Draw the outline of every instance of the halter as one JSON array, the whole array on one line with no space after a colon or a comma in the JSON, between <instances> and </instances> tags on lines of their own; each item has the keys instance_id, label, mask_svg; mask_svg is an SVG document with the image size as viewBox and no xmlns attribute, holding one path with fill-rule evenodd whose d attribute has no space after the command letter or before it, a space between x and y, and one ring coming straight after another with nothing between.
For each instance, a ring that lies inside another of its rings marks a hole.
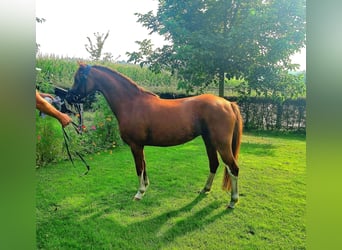
<instances>
[{"instance_id":1,"label":"halter","mask_svg":"<svg viewBox=\"0 0 342 250\"><path fill-rule=\"evenodd\" d=\"M86 93L86 83L89 72L92 66L88 65L84 68L80 68L79 71L80 83L78 84L83 85L84 89L84 93ZM69 90L73 97L71 102L74 103L82 103L81 99L80 94L76 94L75 91L71 90Z\"/></svg>"}]
</instances>

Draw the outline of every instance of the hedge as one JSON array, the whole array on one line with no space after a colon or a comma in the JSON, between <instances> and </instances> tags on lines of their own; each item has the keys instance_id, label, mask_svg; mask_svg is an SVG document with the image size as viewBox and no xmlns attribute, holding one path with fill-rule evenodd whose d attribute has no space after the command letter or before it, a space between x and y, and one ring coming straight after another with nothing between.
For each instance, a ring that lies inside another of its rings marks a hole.
<instances>
[{"instance_id":1,"label":"hedge","mask_svg":"<svg viewBox=\"0 0 342 250\"><path fill-rule=\"evenodd\" d=\"M244 125L246 129L269 130L292 131L302 132L306 132L306 102L305 98L294 99L289 99L282 102L278 101L268 98L260 98L252 97L254 98L249 98L238 100L238 103L241 109L242 115L244 119Z\"/></svg>"}]
</instances>

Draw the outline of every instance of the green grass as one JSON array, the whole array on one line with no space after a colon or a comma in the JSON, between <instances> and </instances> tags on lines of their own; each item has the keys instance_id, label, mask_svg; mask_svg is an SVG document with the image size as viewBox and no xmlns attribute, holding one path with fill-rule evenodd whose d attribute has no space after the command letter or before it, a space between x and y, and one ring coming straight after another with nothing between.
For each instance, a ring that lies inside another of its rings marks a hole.
<instances>
[{"instance_id":1,"label":"green grass","mask_svg":"<svg viewBox=\"0 0 342 250\"><path fill-rule=\"evenodd\" d=\"M127 146L85 157L92 169L87 176L80 176L85 170L83 164L77 160L74 168L69 161L37 169L36 175L37 185L37 203L36 208L37 228L37 249L44 249L304 249L306 237L305 215L306 197L306 172L305 137L290 135L289 136L244 133L240 156L240 176L239 181L240 201L234 210L226 210L230 197L220 189L223 171L222 165L214 181L213 188L209 194L201 195L197 193L204 185L209 171L204 144L200 138L181 146L164 148L146 147L145 152L148 173L151 184L143 200L136 202L131 200L139 187L131 154Z\"/></svg>"}]
</instances>

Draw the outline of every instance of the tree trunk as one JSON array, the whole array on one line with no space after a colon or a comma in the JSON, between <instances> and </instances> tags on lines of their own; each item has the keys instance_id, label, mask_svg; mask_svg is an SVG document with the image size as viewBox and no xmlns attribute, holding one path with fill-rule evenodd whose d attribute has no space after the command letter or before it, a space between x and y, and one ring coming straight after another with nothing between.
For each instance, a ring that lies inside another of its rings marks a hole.
<instances>
[{"instance_id":1,"label":"tree trunk","mask_svg":"<svg viewBox=\"0 0 342 250\"><path fill-rule=\"evenodd\" d=\"M224 97L224 85L225 75L224 71L221 71L219 77L219 95L220 97Z\"/></svg>"}]
</instances>

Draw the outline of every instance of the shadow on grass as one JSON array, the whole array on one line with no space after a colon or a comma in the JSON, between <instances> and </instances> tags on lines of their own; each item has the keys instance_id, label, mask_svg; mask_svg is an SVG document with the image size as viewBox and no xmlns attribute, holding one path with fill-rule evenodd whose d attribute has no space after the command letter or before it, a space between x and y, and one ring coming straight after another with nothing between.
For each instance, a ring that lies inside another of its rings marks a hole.
<instances>
[{"instance_id":1,"label":"shadow on grass","mask_svg":"<svg viewBox=\"0 0 342 250\"><path fill-rule=\"evenodd\" d=\"M276 151L277 147L271 144L263 143L257 143L243 142L241 146L241 152L242 152L246 154L253 154L259 156L274 156Z\"/></svg>"},{"instance_id":2,"label":"shadow on grass","mask_svg":"<svg viewBox=\"0 0 342 250\"><path fill-rule=\"evenodd\" d=\"M248 130L244 130L244 135L248 135L260 137L271 138L277 138L289 140L306 141L306 134L304 133L298 132L294 132L276 131L262 131Z\"/></svg>"},{"instance_id":3,"label":"shadow on grass","mask_svg":"<svg viewBox=\"0 0 342 250\"><path fill-rule=\"evenodd\" d=\"M120 243L115 241L116 245L115 248L127 249L131 248L138 249L159 249L171 243L179 237L186 235L190 233L204 228L223 216L232 212L232 210L223 210L217 211L222 205L219 201L214 201L207 204L202 208L195 212L191 211L207 196L203 194L199 194L194 200L183 207L162 213L158 216L130 224L126 225L122 225L111 218L103 219L102 213L98 214L100 220L105 220L98 223L109 226L106 230L114 230L119 233L116 237L127 240ZM115 223L115 228L111 227L113 222ZM141 209L148 209L145 206ZM94 216L90 219L93 220Z\"/></svg>"},{"instance_id":4,"label":"shadow on grass","mask_svg":"<svg viewBox=\"0 0 342 250\"><path fill-rule=\"evenodd\" d=\"M222 203L217 201L209 202L203 206L203 204L198 204L208 195L200 194L194 200L182 207L162 213L154 217L144 219L143 210L148 209L148 204L144 204L137 202L131 207L141 209L140 214L133 219L131 223L123 224L121 220L111 216L112 213L119 217L121 211L117 211L108 197L103 199L108 201L97 208L95 213L87 207L82 213L82 219L78 214L73 211L63 211L65 218L59 216L58 220L62 219L63 222L58 222L56 216L51 216L51 219L57 221L46 221L46 225L39 226L37 237L38 248L50 248L44 243L44 239L40 235L47 232L45 230L51 222L54 225L63 223L63 232L55 236L59 241L57 248L72 248L87 249L91 248L102 249L159 249L168 245L178 238L186 235L192 232L203 229L223 216L231 213L233 210L222 208ZM99 240L99 235L103 236Z\"/></svg>"},{"instance_id":5,"label":"shadow on grass","mask_svg":"<svg viewBox=\"0 0 342 250\"><path fill-rule=\"evenodd\" d=\"M155 234L161 243L168 243L178 237L183 236L193 231L199 230L206 227L220 218L224 215L232 212L232 209L220 211L220 212L215 214L215 211L222 205L218 201L214 201L208 204L198 211L194 213L190 213L193 208L207 195L203 194L200 194L191 202L182 208L161 214L161 215L149 220L146 220L141 227L148 226L152 229L149 233ZM188 213L189 215L178 221L173 224L173 225L163 232L161 228L169 221L178 217L183 213Z\"/></svg>"}]
</instances>

